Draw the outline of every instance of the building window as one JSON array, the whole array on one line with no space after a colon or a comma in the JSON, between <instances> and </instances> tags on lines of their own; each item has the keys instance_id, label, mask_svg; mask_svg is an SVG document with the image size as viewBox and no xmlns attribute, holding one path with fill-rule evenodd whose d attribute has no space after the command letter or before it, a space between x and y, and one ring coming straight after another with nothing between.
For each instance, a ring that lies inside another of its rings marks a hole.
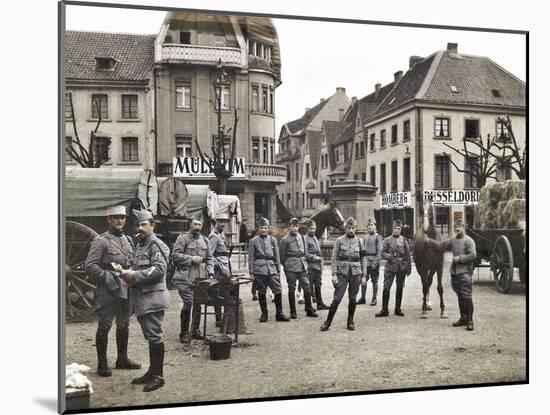
<instances>
[{"instance_id":1,"label":"building window","mask_svg":"<svg viewBox=\"0 0 550 415\"><path fill-rule=\"evenodd\" d=\"M324 192L324 183L322 182L320 182L320 194L322 195Z\"/></svg>"},{"instance_id":2,"label":"building window","mask_svg":"<svg viewBox=\"0 0 550 415\"><path fill-rule=\"evenodd\" d=\"M440 233L441 233L442 237L446 238L449 234L449 225L450 207L436 207L436 226Z\"/></svg>"},{"instance_id":3,"label":"building window","mask_svg":"<svg viewBox=\"0 0 550 415\"><path fill-rule=\"evenodd\" d=\"M270 139L270 164L274 164L274 149L275 143L274 139Z\"/></svg>"},{"instance_id":4,"label":"building window","mask_svg":"<svg viewBox=\"0 0 550 415\"><path fill-rule=\"evenodd\" d=\"M380 131L380 148L385 148L386 146L386 130L384 129Z\"/></svg>"},{"instance_id":5,"label":"building window","mask_svg":"<svg viewBox=\"0 0 550 415\"><path fill-rule=\"evenodd\" d=\"M510 166L504 166L500 167L497 172L497 179L500 181L511 180L512 178L512 170Z\"/></svg>"},{"instance_id":6,"label":"building window","mask_svg":"<svg viewBox=\"0 0 550 415\"><path fill-rule=\"evenodd\" d=\"M191 89L190 85L176 85L176 107L178 108L191 109Z\"/></svg>"},{"instance_id":7,"label":"building window","mask_svg":"<svg viewBox=\"0 0 550 415\"><path fill-rule=\"evenodd\" d=\"M248 43L249 49L249 55L254 55L255 49L255 42L252 40L250 38Z\"/></svg>"},{"instance_id":8,"label":"building window","mask_svg":"<svg viewBox=\"0 0 550 415\"><path fill-rule=\"evenodd\" d=\"M299 201L299 192L295 192L295 209L299 209L300 208Z\"/></svg>"},{"instance_id":9,"label":"building window","mask_svg":"<svg viewBox=\"0 0 550 415\"><path fill-rule=\"evenodd\" d=\"M305 178L309 178L310 176L310 165L311 164L307 163L305 165Z\"/></svg>"},{"instance_id":10,"label":"building window","mask_svg":"<svg viewBox=\"0 0 550 415\"><path fill-rule=\"evenodd\" d=\"M262 86L262 112L268 113L269 112L268 103L268 90L267 86Z\"/></svg>"},{"instance_id":11,"label":"building window","mask_svg":"<svg viewBox=\"0 0 550 415\"><path fill-rule=\"evenodd\" d=\"M139 160L138 153L138 137L122 137L122 162L136 162Z\"/></svg>"},{"instance_id":12,"label":"building window","mask_svg":"<svg viewBox=\"0 0 550 415\"><path fill-rule=\"evenodd\" d=\"M93 137L93 144L92 148L93 152L94 160L98 162L103 162L108 161L110 157L109 154L109 149L111 140L107 137Z\"/></svg>"},{"instance_id":13,"label":"building window","mask_svg":"<svg viewBox=\"0 0 550 415\"><path fill-rule=\"evenodd\" d=\"M222 85L221 90L221 109L224 110L229 110L230 108L230 86L228 85ZM215 106L216 110L217 108L218 103L217 96L219 90L216 87Z\"/></svg>"},{"instance_id":14,"label":"building window","mask_svg":"<svg viewBox=\"0 0 550 415\"><path fill-rule=\"evenodd\" d=\"M354 179L353 180L357 181L358 179L358 175L356 174L354 174Z\"/></svg>"},{"instance_id":15,"label":"building window","mask_svg":"<svg viewBox=\"0 0 550 415\"><path fill-rule=\"evenodd\" d=\"M69 92L67 93L65 93L65 118L71 120L72 118L71 99L71 93Z\"/></svg>"},{"instance_id":16,"label":"building window","mask_svg":"<svg viewBox=\"0 0 550 415\"><path fill-rule=\"evenodd\" d=\"M257 112L258 110L259 112L259 86L257 85L253 85L252 88L252 110Z\"/></svg>"},{"instance_id":17,"label":"building window","mask_svg":"<svg viewBox=\"0 0 550 415\"><path fill-rule=\"evenodd\" d=\"M226 40L224 35L222 34L214 34L214 44L215 46L224 47L226 46Z\"/></svg>"},{"instance_id":18,"label":"building window","mask_svg":"<svg viewBox=\"0 0 550 415\"><path fill-rule=\"evenodd\" d=\"M380 193L386 193L386 164L384 163L380 165Z\"/></svg>"},{"instance_id":19,"label":"building window","mask_svg":"<svg viewBox=\"0 0 550 415\"><path fill-rule=\"evenodd\" d=\"M259 145L259 138L257 137L252 137L252 155L253 163L259 163L260 154Z\"/></svg>"},{"instance_id":20,"label":"building window","mask_svg":"<svg viewBox=\"0 0 550 415\"><path fill-rule=\"evenodd\" d=\"M365 145L364 141L361 141L360 144L360 157L364 157L365 155Z\"/></svg>"},{"instance_id":21,"label":"building window","mask_svg":"<svg viewBox=\"0 0 550 415\"><path fill-rule=\"evenodd\" d=\"M449 136L449 118L435 118L435 127L434 136L438 138L450 137Z\"/></svg>"},{"instance_id":22,"label":"building window","mask_svg":"<svg viewBox=\"0 0 550 415\"><path fill-rule=\"evenodd\" d=\"M403 161L403 191L407 191L411 190L411 173L410 169L411 167L410 158L404 158Z\"/></svg>"},{"instance_id":23,"label":"building window","mask_svg":"<svg viewBox=\"0 0 550 415\"><path fill-rule=\"evenodd\" d=\"M477 170L477 157L466 157L464 160L465 164L465 168L464 179L465 180L464 187L467 188L479 188Z\"/></svg>"},{"instance_id":24,"label":"building window","mask_svg":"<svg viewBox=\"0 0 550 415\"><path fill-rule=\"evenodd\" d=\"M299 165L297 162L295 165L295 180L297 181L299 178Z\"/></svg>"},{"instance_id":25,"label":"building window","mask_svg":"<svg viewBox=\"0 0 550 415\"><path fill-rule=\"evenodd\" d=\"M405 120L403 123L403 141L407 141L410 140L411 137L410 132L410 120Z\"/></svg>"},{"instance_id":26,"label":"building window","mask_svg":"<svg viewBox=\"0 0 550 415\"><path fill-rule=\"evenodd\" d=\"M370 151L374 151L375 149L375 134L373 133L371 134L370 135L370 140L369 138L370 147Z\"/></svg>"},{"instance_id":27,"label":"building window","mask_svg":"<svg viewBox=\"0 0 550 415\"><path fill-rule=\"evenodd\" d=\"M291 205L291 193L287 193L287 206L290 207Z\"/></svg>"},{"instance_id":28,"label":"building window","mask_svg":"<svg viewBox=\"0 0 550 415\"><path fill-rule=\"evenodd\" d=\"M435 156L435 179L434 183L436 188L450 188L450 165L449 156L446 155L442 156Z\"/></svg>"},{"instance_id":29,"label":"building window","mask_svg":"<svg viewBox=\"0 0 550 415\"><path fill-rule=\"evenodd\" d=\"M96 64L95 69L98 70L113 70L115 65L116 61L114 58L110 57L96 57L95 60L96 60Z\"/></svg>"},{"instance_id":30,"label":"building window","mask_svg":"<svg viewBox=\"0 0 550 415\"><path fill-rule=\"evenodd\" d=\"M191 42L191 33L189 32L181 31L180 34L180 43L183 44L190 44Z\"/></svg>"},{"instance_id":31,"label":"building window","mask_svg":"<svg viewBox=\"0 0 550 415\"><path fill-rule=\"evenodd\" d=\"M104 94L92 94L92 119L99 119L101 114L101 119L108 119L108 95Z\"/></svg>"},{"instance_id":32,"label":"building window","mask_svg":"<svg viewBox=\"0 0 550 415\"><path fill-rule=\"evenodd\" d=\"M269 112L272 114L274 114L274 91L272 87L270 87L269 92Z\"/></svg>"},{"instance_id":33,"label":"building window","mask_svg":"<svg viewBox=\"0 0 550 415\"><path fill-rule=\"evenodd\" d=\"M71 136L66 136L66 149L70 150L74 150L72 138ZM73 160L73 159L65 150L65 161L68 162L72 162Z\"/></svg>"},{"instance_id":34,"label":"building window","mask_svg":"<svg viewBox=\"0 0 550 415\"><path fill-rule=\"evenodd\" d=\"M363 172L361 175L361 180L364 182L366 182L366 172Z\"/></svg>"},{"instance_id":35,"label":"building window","mask_svg":"<svg viewBox=\"0 0 550 415\"><path fill-rule=\"evenodd\" d=\"M263 163L269 163L269 144L268 139L264 138L263 139L262 148L263 152L262 150L263 160L262 158Z\"/></svg>"},{"instance_id":36,"label":"building window","mask_svg":"<svg viewBox=\"0 0 550 415\"><path fill-rule=\"evenodd\" d=\"M399 161L395 160L391 162L391 191L393 192L397 192L398 188L398 162Z\"/></svg>"},{"instance_id":37,"label":"building window","mask_svg":"<svg viewBox=\"0 0 550 415\"><path fill-rule=\"evenodd\" d=\"M376 186L376 166L371 166L370 169L370 183L372 186Z\"/></svg>"},{"instance_id":38,"label":"building window","mask_svg":"<svg viewBox=\"0 0 550 415\"><path fill-rule=\"evenodd\" d=\"M397 144L398 140L397 134L398 136L398 130L397 125L393 125L391 128L391 144Z\"/></svg>"},{"instance_id":39,"label":"building window","mask_svg":"<svg viewBox=\"0 0 550 415\"><path fill-rule=\"evenodd\" d=\"M470 139L475 139L479 137L480 137L479 124L479 120L475 119L466 119L465 122L465 138Z\"/></svg>"},{"instance_id":40,"label":"building window","mask_svg":"<svg viewBox=\"0 0 550 415\"><path fill-rule=\"evenodd\" d=\"M305 199L305 195L306 194L302 193L302 208L304 209L306 208Z\"/></svg>"},{"instance_id":41,"label":"building window","mask_svg":"<svg viewBox=\"0 0 550 415\"><path fill-rule=\"evenodd\" d=\"M344 161L348 161L349 157L349 150L348 143L345 143L344 146L344 151L343 149L344 155Z\"/></svg>"},{"instance_id":42,"label":"building window","mask_svg":"<svg viewBox=\"0 0 550 415\"><path fill-rule=\"evenodd\" d=\"M335 158L337 165L339 162L339 149L336 149L335 152Z\"/></svg>"},{"instance_id":43,"label":"building window","mask_svg":"<svg viewBox=\"0 0 550 415\"><path fill-rule=\"evenodd\" d=\"M286 167L286 174L287 180L291 181L291 172L290 167L288 164Z\"/></svg>"},{"instance_id":44,"label":"building window","mask_svg":"<svg viewBox=\"0 0 550 415\"><path fill-rule=\"evenodd\" d=\"M359 143L355 143L355 159L358 159L360 157L359 148Z\"/></svg>"},{"instance_id":45,"label":"building window","mask_svg":"<svg viewBox=\"0 0 550 415\"><path fill-rule=\"evenodd\" d=\"M506 141L510 139L509 132L505 121L497 118L497 122L496 127L497 128L496 132L497 140L502 141Z\"/></svg>"},{"instance_id":46,"label":"building window","mask_svg":"<svg viewBox=\"0 0 550 415\"><path fill-rule=\"evenodd\" d=\"M189 136L184 137L182 136L176 136L176 157L192 157L192 138Z\"/></svg>"},{"instance_id":47,"label":"building window","mask_svg":"<svg viewBox=\"0 0 550 415\"><path fill-rule=\"evenodd\" d=\"M138 119L138 95L122 95L122 119Z\"/></svg>"}]
</instances>

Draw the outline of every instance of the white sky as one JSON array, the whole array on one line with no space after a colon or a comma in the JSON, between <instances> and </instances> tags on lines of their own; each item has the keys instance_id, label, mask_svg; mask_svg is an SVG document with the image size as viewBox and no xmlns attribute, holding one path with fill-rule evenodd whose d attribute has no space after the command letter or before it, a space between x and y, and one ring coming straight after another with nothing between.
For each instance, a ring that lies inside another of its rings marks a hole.
<instances>
[{"instance_id":1,"label":"white sky","mask_svg":"<svg viewBox=\"0 0 550 415\"><path fill-rule=\"evenodd\" d=\"M409 55L426 56L438 50L446 48L447 42L456 42L461 53L487 56L521 79L525 81L526 66L525 36L520 35L448 30L440 30L344 23L336 23L281 19L274 19L279 38L282 58L282 84L276 91L276 137L284 123L302 116L305 108L315 106L321 98L327 98L334 93L336 87L345 87L348 96L360 98L372 92L376 83L387 84L393 80L393 73L399 70L407 71ZM66 30L157 34L166 12L67 5Z\"/></svg>"}]
</instances>

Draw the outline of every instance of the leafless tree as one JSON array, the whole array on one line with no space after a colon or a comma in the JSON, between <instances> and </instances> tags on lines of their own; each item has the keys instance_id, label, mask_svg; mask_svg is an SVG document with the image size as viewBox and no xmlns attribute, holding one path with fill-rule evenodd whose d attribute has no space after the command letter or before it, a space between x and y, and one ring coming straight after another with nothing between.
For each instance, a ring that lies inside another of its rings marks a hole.
<instances>
[{"instance_id":1,"label":"leafless tree","mask_svg":"<svg viewBox=\"0 0 550 415\"><path fill-rule=\"evenodd\" d=\"M502 151L501 164L505 167L511 168L515 172L519 179L526 180L527 170L527 159L526 144L524 141L523 150L519 148L515 135L513 131L512 124L510 117L507 115L504 117L500 117L497 119L506 126L507 134L503 137L499 137L500 141L495 144L498 149Z\"/></svg>"},{"instance_id":2,"label":"leafless tree","mask_svg":"<svg viewBox=\"0 0 550 415\"><path fill-rule=\"evenodd\" d=\"M99 102L95 102L98 118L95 128L90 131L90 136L88 148L83 145L80 140L76 124L76 120L71 92L67 92L66 97L70 105L71 118L74 134L74 140L71 135L70 145L66 145L65 150L67 154L81 166L85 168L97 168L109 160L109 150L111 143L111 139L107 137L106 145L100 149L99 153L94 151L93 147L95 143L96 134L102 121L101 106Z\"/></svg>"}]
</instances>

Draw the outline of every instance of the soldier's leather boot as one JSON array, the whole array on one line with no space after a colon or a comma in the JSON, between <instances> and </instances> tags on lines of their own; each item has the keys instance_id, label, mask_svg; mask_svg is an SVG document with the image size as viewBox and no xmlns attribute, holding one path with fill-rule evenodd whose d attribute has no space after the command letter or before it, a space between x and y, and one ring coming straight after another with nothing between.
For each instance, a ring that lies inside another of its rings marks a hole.
<instances>
[{"instance_id":1,"label":"soldier's leather boot","mask_svg":"<svg viewBox=\"0 0 550 415\"><path fill-rule=\"evenodd\" d=\"M286 317L283 313L282 308L282 293L279 293L274 295L274 300L276 308L276 321L279 321L286 322L290 321L290 318Z\"/></svg>"},{"instance_id":2,"label":"soldier's leather boot","mask_svg":"<svg viewBox=\"0 0 550 415\"><path fill-rule=\"evenodd\" d=\"M127 354L128 346L129 328L118 328L117 326L116 332L117 354L117 358L115 366L116 369L127 369L134 370L141 369L141 365L129 359Z\"/></svg>"},{"instance_id":3,"label":"soldier's leather boot","mask_svg":"<svg viewBox=\"0 0 550 415\"><path fill-rule=\"evenodd\" d=\"M326 321L321 325L320 330L323 331L327 331L329 328L331 324L335 314L338 307L338 304L337 304L333 301L330 306Z\"/></svg>"},{"instance_id":4,"label":"soldier's leather boot","mask_svg":"<svg viewBox=\"0 0 550 415\"><path fill-rule=\"evenodd\" d=\"M366 304L366 292L367 288L365 284L365 286L361 285L361 296L360 298L357 302L357 304Z\"/></svg>"},{"instance_id":5,"label":"soldier's leather boot","mask_svg":"<svg viewBox=\"0 0 550 415\"><path fill-rule=\"evenodd\" d=\"M268 320L268 316L267 301L266 294L259 294L258 297L261 310L261 316L259 321L262 322L267 322Z\"/></svg>"},{"instance_id":6,"label":"soldier's leather boot","mask_svg":"<svg viewBox=\"0 0 550 415\"><path fill-rule=\"evenodd\" d=\"M192 310L186 309L182 309L180 313L180 332L179 339L180 343L185 344L189 343L189 331L190 315L190 311Z\"/></svg>"},{"instance_id":7,"label":"soldier's leather boot","mask_svg":"<svg viewBox=\"0 0 550 415\"><path fill-rule=\"evenodd\" d=\"M470 331L474 331L473 314L474 308L472 299L470 298L469 298L464 300L466 305L466 310L467 310L466 314L467 322L466 326L466 330Z\"/></svg>"},{"instance_id":8,"label":"soldier's leather boot","mask_svg":"<svg viewBox=\"0 0 550 415\"><path fill-rule=\"evenodd\" d=\"M467 323L465 312L464 301L460 296L458 299L459 308L460 312L460 319L453 323L453 327L458 327L465 326Z\"/></svg>"},{"instance_id":9,"label":"soldier's leather boot","mask_svg":"<svg viewBox=\"0 0 550 415\"><path fill-rule=\"evenodd\" d=\"M375 314L375 317L386 317L389 315L388 308L390 294L389 290L383 290L382 308L380 312Z\"/></svg>"},{"instance_id":10,"label":"soldier's leather boot","mask_svg":"<svg viewBox=\"0 0 550 415\"><path fill-rule=\"evenodd\" d=\"M289 304L290 312L290 318L293 319L297 319L296 305L295 292L294 290L289 290L288 293Z\"/></svg>"},{"instance_id":11,"label":"soldier's leather boot","mask_svg":"<svg viewBox=\"0 0 550 415\"><path fill-rule=\"evenodd\" d=\"M373 286L373 290L372 299L370 305L372 306L376 306L377 304L377 299L378 283L373 283L372 286Z\"/></svg>"},{"instance_id":12,"label":"soldier's leather boot","mask_svg":"<svg viewBox=\"0 0 550 415\"><path fill-rule=\"evenodd\" d=\"M403 318L404 314L401 309L402 298L403 292L403 286L399 284L396 288L396 298L394 314Z\"/></svg>"},{"instance_id":13,"label":"soldier's leather boot","mask_svg":"<svg viewBox=\"0 0 550 415\"><path fill-rule=\"evenodd\" d=\"M220 327L222 327L222 313L221 306L214 306L215 314L215 326L219 328Z\"/></svg>"},{"instance_id":14,"label":"soldier's leather boot","mask_svg":"<svg viewBox=\"0 0 550 415\"><path fill-rule=\"evenodd\" d=\"M96 332L96 348L98 360L97 374L102 377L108 377L112 375L112 372L108 365L107 355L108 337L108 331L98 329Z\"/></svg>"},{"instance_id":15,"label":"soldier's leather boot","mask_svg":"<svg viewBox=\"0 0 550 415\"><path fill-rule=\"evenodd\" d=\"M318 313L317 315L316 310L312 305L312 302L310 292L309 290L304 290L305 307L306 315L306 316L311 317L318 317Z\"/></svg>"},{"instance_id":16,"label":"soldier's leather boot","mask_svg":"<svg viewBox=\"0 0 550 415\"><path fill-rule=\"evenodd\" d=\"M163 377L164 350L164 343L160 343L155 345L150 345L150 348L152 348L152 354L153 360L151 363L152 369L152 373L148 381L143 390L145 392L149 392L158 389L164 385L165 381Z\"/></svg>"},{"instance_id":17,"label":"soldier's leather boot","mask_svg":"<svg viewBox=\"0 0 550 415\"><path fill-rule=\"evenodd\" d=\"M347 328L349 330L355 330L354 321L354 315L356 307L356 302L354 301L350 301L348 305L348 309Z\"/></svg>"},{"instance_id":18,"label":"soldier's leather boot","mask_svg":"<svg viewBox=\"0 0 550 415\"><path fill-rule=\"evenodd\" d=\"M315 286L314 290L315 289L317 301L317 310L328 310L329 308L323 301L321 291L321 287L319 286Z\"/></svg>"},{"instance_id":19,"label":"soldier's leather boot","mask_svg":"<svg viewBox=\"0 0 550 415\"><path fill-rule=\"evenodd\" d=\"M199 329L200 325L201 315L200 311L195 311L195 308L193 308L192 329L192 331L191 338L197 340L203 340L204 338Z\"/></svg>"},{"instance_id":20,"label":"soldier's leather boot","mask_svg":"<svg viewBox=\"0 0 550 415\"><path fill-rule=\"evenodd\" d=\"M140 385L144 385L148 383L154 374L154 370L153 363L155 360L154 354L155 350L153 345L149 344L149 367L145 374L140 377L133 379L131 383L133 384Z\"/></svg>"},{"instance_id":21,"label":"soldier's leather boot","mask_svg":"<svg viewBox=\"0 0 550 415\"><path fill-rule=\"evenodd\" d=\"M252 295L252 300L254 301L258 301L259 298L257 294L257 284L255 280L252 283L251 291Z\"/></svg>"}]
</instances>

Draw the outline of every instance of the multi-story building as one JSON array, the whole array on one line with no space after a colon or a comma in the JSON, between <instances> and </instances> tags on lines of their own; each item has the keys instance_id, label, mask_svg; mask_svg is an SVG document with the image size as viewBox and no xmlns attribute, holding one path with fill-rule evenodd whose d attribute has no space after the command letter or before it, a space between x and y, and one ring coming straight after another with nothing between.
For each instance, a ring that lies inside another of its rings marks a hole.
<instances>
[{"instance_id":1,"label":"multi-story building","mask_svg":"<svg viewBox=\"0 0 550 415\"><path fill-rule=\"evenodd\" d=\"M455 148L463 148L464 141L474 153L476 148L467 141L489 137L504 140L509 139L505 124L500 121L500 116L510 115L514 134L522 148L526 143L525 116L526 91L525 83L488 58L459 53L457 44L449 43L446 50L442 50L424 58L412 56L409 62L409 70L403 75L399 71L395 75L395 85L364 124L368 139L367 168L367 178L371 184L377 187L374 208L378 223L384 234L389 234L393 219L399 218L409 225L411 231L421 226L420 205L436 191L447 199L435 205L435 223L444 236L450 234L454 220L462 219L471 225L473 220L473 205L478 194L479 186L473 173L473 164L444 145L448 144ZM500 178L504 179L512 177L511 171L503 171ZM451 161L467 172L463 173L457 171Z\"/></svg>"},{"instance_id":2,"label":"multi-story building","mask_svg":"<svg viewBox=\"0 0 550 415\"><path fill-rule=\"evenodd\" d=\"M155 40L154 94L153 107L157 145L156 160L159 175L171 175L173 157L199 157L197 143L204 153L211 155L211 148L218 133L218 120L216 92L214 86L220 74L217 64L221 63L225 75L221 91L221 119L226 128L233 127L236 115L238 119L236 133L236 157L245 158L246 172L245 178L233 177L228 180L227 193L239 195L244 216L251 224L262 215L276 221L276 185L286 182L286 172L284 167L275 165L275 90L281 83L281 66L279 46L276 30L270 19L255 17L239 17L191 13L168 13ZM210 177L194 177L185 180L190 183L210 183L216 189L216 180Z\"/></svg>"},{"instance_id":3,"label":"multi-story building","mask_svg":"<svg viewBox=\"0 0 550 415\"><path fill-rule=\"evenodd\" d=\"M337 87L335 93L329 98L323 99L315 106L307 109L302 117L283 125L279 135L279 152L276 158L277 164L285 167L287 180L285 184L278 186L279 197L284 204L296 217L311 216L319 205L319 198L323 191L315 175L318 174L318 169L313 169L314 165L322 165L317 161L312 160L318 156L317 149L319 145L310 142L319 140L323 136L317 133L322 132L323 122L328 120L335 121L341 121L351 101L346 95L345 88Z\"/></svg>"},{"instance_id":4,"label":"multi-story building","mask_svg":"<svg viewBox=\"0 0 550 415\"><path fill-rule=\"evenodd\" d=\"M103 165L119 167L123 166L154 169L154 149L151 131L153 123L150 107L154 44L155 35L116 34L67 31L66 36L65 63L66 76L65 125L67 144L77 148L75 142L77 134L84 148L89 147L90 131L97 129L92 149L95 159L102 156L109 158ZM66 155L66 165L77 164L70 156Z\"/></svg>"}]
</instances>

